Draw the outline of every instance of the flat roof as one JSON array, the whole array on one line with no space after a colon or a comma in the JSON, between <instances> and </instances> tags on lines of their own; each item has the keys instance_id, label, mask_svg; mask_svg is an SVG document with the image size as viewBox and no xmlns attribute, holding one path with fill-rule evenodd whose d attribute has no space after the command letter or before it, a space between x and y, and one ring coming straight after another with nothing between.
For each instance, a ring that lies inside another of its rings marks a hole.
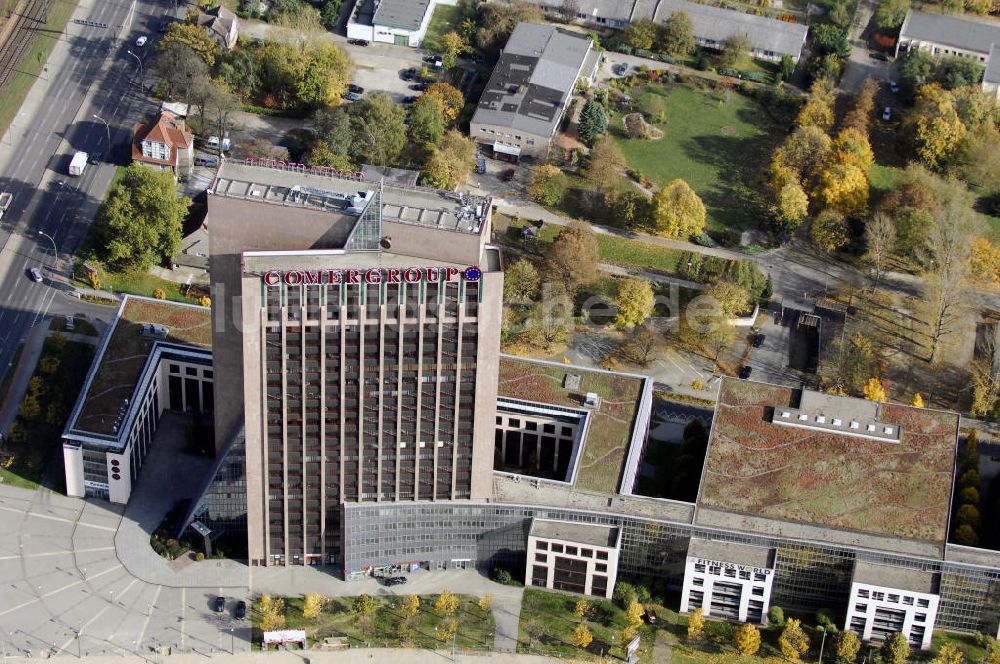
<instances>
[{"instance_id":1,"label":"flat roof","mask_svg":"<svg viewBox=\"0 0 1000 664\"><path fill-rule=\"evenodd\" d=\"M856 559L852 582L927 594L938 594L938 589L934 572L902 567L876 564Z\"/></svg>"},{"instance_id":2,"label":"flat roof","mask_svg":"<svg viewBox=\"0 0 1000 664\"><path fill-rule=\"evenodd\" d=\"M568 541L593 546L609 548L615 548L618 540L618 528L608 526L539 519L532 520L529 536L538 538Z\"/></svg>"},{"instance_id":3,"label":"flat roof","mask_svg":"<svg viewBox=\"0 0 1000 664\"><path fill-rule=\"evenodd\" d=\"M430 0L381 0L374 14L373 23L375 25L415 31L419 28L430 5Z\"/></svg>"},{"instance_id":4,"label":"flat roof","mask_svg":"<svg viewBox=\"0 0 1000 664\"><path fill-rule=\"evenodd\" d=\"M131 398L151 350L157 342L170 342L206 349L211 348L212 339L211 310L205 307L127 295L120 307L112 329L107 332L81 395L82 405L76 418L70 423L72 430L112 436L119 411L126 400ZM156 330L149 328L150 324L161 327Z\"/></svg>"},{"instance_id":5,"label":"flat roof","mask_svg":"<svg viewBox=\"0 0 1000 664\"><path fill-rule=\"evenodd\" d=\"M590 39L585 35L561 29L551 25L521 22L514 29L485 87L471 122L475 124L499 125L541 136L551 136L560 118L566 102L573 91L591 47Z\"/></svg>"},{"instance_id":6,"label":"flat roof","mask_svg":"<svg viewBox=\"0 0 1000 664\"><path fill-rule=\"evenodd\" d=\"M696 38L720 43L731 35L738 34L746 36L754 50L767 51L779 55L788 55L798 58L805 42L808 30L807 26L736 10L683 0L663 0L656 4L655 16L633 16L633 20L640 18L652 18L658 23L664 23L674 12L685 12L692 21L692 33Z\"/></svg>"},{"instance_id":7,"label":"flat roof","mask_svg":"<svg viewBox=\"0 0 1000 664\"><path fill-rule=\"evenodd\" d=\"M539 403L567 406L583 410L586 393L595 393L602 399L598 408L586 408L591 414L577 469L575 487L586 490L615 494L624 468L645 385L646 377L502 355L499 368L498 396ZM579 386L570 388L564 387L567 375L579 377Z\"/></svg>"},{"instance_id":8,"label":"flat roof","mask_svg":"<svg viewBox=\"0 0 1000 664\"><path fill-rule=\"evenodd\" d=\"M988 55L994 43L1000 43L1000 23L976 20L947 15L941 15L909 11L900 30L900 40L931 42Z\"/></svg>"},{"instance_id":9,"label":"flat roof","mask_svg":"<svg viewBox=\"0 0 1000 664\"><path fill-rule=\"evenodd\" d=\"M689 542L688 551L688 556L716 561L746 565L763 568L773 568L773 562L772 549L733 542L707 539L692 537Z\"/></svg>"},{"instance_id":10,"label":"flat roof","mask_svg":"<svg viewBox=\"0 0 1000 664\"><path fill-rule=\"evenodd\" d=\"M993 44L990 50L984 75L983 81L989 83L1000 84L1000 38L997 43Z\"/></svg>"},{"instance_id":11,"label":"flat roof","mask_svg":"<svg viewBox=\"0 0 1000 664\"><path fill-rule=\"evenodd\" d=\"M720 525L717 512L845 530L943 545L946 540L959 419L956 413L886 403L877 405L877 420L899 431L898 441L874 439L846 430L846 417L871 414L859 408L856 400L817 395L775 385L725 378L721 383L697 505L696 523ZM825 428L789 426L775 422L775 413L784 408L796 409L804 405L829 420L844 419L846 431L831 431Z\"/></svg>"},{"instance_id":12,"label":"flat roof","mask_svg":"<svg viewBox=\"0 0 1000 664\"><path fill-rule=\"evenodd\" d=\"M339 214L356 214L351 206L359 201L353 197L362 192L374 192L379 186L379 181L339 174L327 174L299 165L272 166L267 164L225 159L220 166L209 192L213 195L240 198L278 205L304 207ZM489 198L456 192L395 184L385 181L382 194L382 220L420 225L467 233L477 234L487 217L491 203Z\"/></svg>"}]
</instances>

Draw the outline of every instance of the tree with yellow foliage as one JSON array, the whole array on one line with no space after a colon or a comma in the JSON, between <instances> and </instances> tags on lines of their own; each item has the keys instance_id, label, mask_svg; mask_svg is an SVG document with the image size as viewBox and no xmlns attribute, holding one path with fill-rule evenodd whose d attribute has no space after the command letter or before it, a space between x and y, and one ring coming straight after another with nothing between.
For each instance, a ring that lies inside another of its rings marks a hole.
<instances>
[{"instance_id":1,"label":"tree with yellow foliage","mask_svg":"<svg viewBox=\"0 0 1000 664\"><path fill-rule=\"evenodd\" d=\"M702 200L683 179L677 178L664 186L653 196L651 209L652 221L658 234L669 237L686 239L690 237L700 235L705 229L706 211Z\"/></svg>"},{"instance_id":2,"label":"tree with yellow foliage","mask_svg":"<svg viewBox=\"0 0 1000 664\"><path fill-rule=\"evenodd\" d=\"M836 163L822 173L816 193L817 200L826 208L833 208L847 215L861 214L867 209L869 196L869 183L864 171L859 166L848 163Z\"/></svg>"},{"instance_id":3,"label":"tree with yellow foliage","mask_svg":"<svg viewBox=\"0 0 1000 664\"><path fill-rule=\"evenodd\" d=\"M588 627L585 623L581 623L572 631L571 640L572 645L581 649L586 649L594 639Z\"/></svg>"},{"instance_id":4,"label":"tree with yellow foliage","mask_svg":"<svg viewBox=\"0 0 1000 664\"><path fill-rule=\"evenodd\" d=\"M755 654L759 651L761 643L761 638L759 630L753 624L745 623L738 628L734 633L733 638L733 645L738 652L745 656L751 656Z\"/></svg>"},{"instance_id":5,"label":"tree with yellow foliage","mask_svg":"<svg viewBox=\"0 0 1000 664\"><path fill-rule=\"evenodd\" d=\"M938 650L930 664L962 664L965 660L965 653L956 645L950 642L945 642Z\"/></svg>"},{"instance_id":6,"label":"tree with yellow foliage","mask_svg":"<svg viewBox=\"0 0 1000 664\"><path fill-rule=\"evenodd\" d=\"M785 230L790 232L798 228L808 215L809 198L799 181L794 179L785 183L778 191L771 209L776 222Z\"/></svg>"},{"instance_id":7,"label":"tree with yellow foliage","mask_svg":"<svg viewBox=\"0 0 1000 664\"><path fill-rule=\"evenodd\" d=\"M625 618L628 624L632 626L637 627L643 624L644 606L637 601L631 601L627 606L625 610Z\"/></svg>"},{"instance_id":8,"label":"tree with yellow foliage","mask_svg":"<svg viewBox=\"0 0 1000 664\"><path fill-rule=\"evenodd\" d=\"M844 214L835 209L825 209L813 220L810 229L810 237L814 245L821 250L831 253L843 248L850 241L849 230Z\"/></svg>"},{"instance_id":9,"label":"tree with yellow foliage","mask_svg":"<svg viewBox=\"0 0 1000 664\"><path fill-rule=\"evenodd\" d=\"M913 397L910 405L917 408L924 408L925 404L924 400L921 394L918 391Z\"/></svg>"},{"instance_id":10,"label":"tree with yellow foliage","mask_svg":"<svg viewBox=\"0 0 1000 664\"><path fill-rule=\"evenodd\" d=\"M451 69L455 67L458 57L471 49L467 39L455 31L451 31L442 36L440 44L442 55L442 63L445 69Z\"/></svg>"},{"instance_id":11,"label":"tree with yellow foliage","mask_svg":"<svg viewBox=\"0 0 1000 664\"><path fill-rule=\"evenodd\" d=\"M418 595L414 594L410 594L401 602L401 610L404 616L408 618L416 616L419 612L420 608L420 600Z\"/></svg>"},{"instance_id":12,"label":"tree with yellow foliage","mask_svg":"<svg viewBox=\"0 0 1000 664\"><path fill-rule=\"evenodd\" d=\"M863 394L865 399L880 402L885 402L887 399L886 389L882 381L875 377L873 377L868 380L863 389Z\"/></svg>"},{"instance_id":13,"label":"tree with yellow foliage","mask_svg":"<svg viewBox=\"0 0 1000 664\"><path fill-rule=\"evenodd\" d=\"M580 621L586 618L591 609L591 603L585 599L580 599L575 604L573 613Z\"/></svg>"},{"instance_id":14,"label":"tree with yellow foliage","mask_svg":"<svg viewBox=\"0 0 1000 664\"><path fill-rule=\"evenodd\" d=\"M967 132L966 128L958 113L953 94L935 83L921 86L918 91L915 105L904 121L904 129L910 137L916 156L931 169L940 169L955 157Z\"/></svg>"},{"instance_id":15,"label":"tree with yellow foliage","mask_svg":"<svg viewBox=\"0 0 1000 664\"><path fill-rule=\"evenodd\" d=\"M437 82L430 85L427 89L417 100L416 104L427 103L423 100L437 99L440 103L442 109L442 113L447 122L451 122L456 119L464 104L464 97L458 89L447 83Z\"/></svg>"},{"instance_id":16,"label":"tree with yellow foliage","mask_svg":"<svg viewBox=\"0 0 1000 664\"><path fill-rule=\"evenodd\" d=\"M787 659L792 660L797 660L808 651L810 643L810 639L801 626L800 620L793 618L788 618L784 628L778 640L779 647L783 656Z\"/></svg>"},{"instance_id":17,"label":"tree with yellow foliage","mask_svg":"<svg viewBox=\"0 0 1000 664\"><path fill-rule=\"evenodd\" d=\"M303 618L307 620L313 620L319 617L326 603L326 599L321 595L317 593L306 593L302 611Z\"/></svg>"},{"instance_id":18,"label":"tree with yellow foliage","mask_svg":"<svg viewBox=\"0 0 1000 664\"><path fill-rule=\"evenodd\" d=\"M457 611L458 605L458 598L448 590L444 589L435 601L435 610L439 613L446 616L451 616Z\"/></svg>"},{"instance_id":19,"label":"tree with yellow foliage","mask_svg":"<svg viewBox=\"0 0 1000 664\"><path fill-rule=\"evenodd\" d=\"M834 119L834 114L833 110L835 98L834 84L831 79L821 78L814 83L810 91L809 97L801 109L796 122L800 127L815 126L825 131L833 125Z\"/></svg>"},{"instance_id":20,"label":"tree with yellow foliage","mask_svg":"<svg viewBox=\"0 0 1000 664\"><path fill-rule=\"evenodd\" d=\"M693 638L702 634L705 622L702 607L698 607L688 616L687 633L689 638Z\"/></svg>"},{"instance_id":21,"label":"tree with yellow foliage","mask_svg":"<svg viewBox=\"0 0 1000 664\"><path fill-rule=\"evenodd\" d=\"M833 144L837 161L841 163L848 163L858 166L867 175L876 161L867 136L857 128L849 127L842 130L837 136Z\"/></svg>"},{"instance_id":22,"label":"tree with yellow foliage","mask_svg":"<svg viewBox=\"0 0 1000 664\"><path fill-rule=\"evenodd\" d=\"M285 607L284 600L280 598L275 598L266 594L260 597L255 608L259 616L260 628L264 631L271 631L283 629L285 625Z\"/></svg>"},{"instance_id":23,"label":"tree with yellow foliage","mask_svg":"<svg viewBox=\"0 0 1000 664\"><path fill-rule=\"evenodd\" d=\"M969 264L968 275L971 280L979 285L1000 286L1000 248L986 237L977 237L972 240Z\"/></svg>"}]
</instances>

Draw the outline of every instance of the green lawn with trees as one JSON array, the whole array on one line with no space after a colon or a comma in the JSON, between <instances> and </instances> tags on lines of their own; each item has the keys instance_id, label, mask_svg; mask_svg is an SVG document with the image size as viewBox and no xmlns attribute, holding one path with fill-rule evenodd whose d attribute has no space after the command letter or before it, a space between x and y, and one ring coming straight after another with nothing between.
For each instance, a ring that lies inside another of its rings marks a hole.
<instances>
[{"instance_id":1,"label":"green lawn with trees","mask_svg":"<svg viewBox=\"0 0 1000 664\"><path fill-rule=\"evenodd\" d=\"M459 24L463 16L463 8L457 5L453 6L441 4L436 4L421 47L433 53L439 53L443 50L441 39L446 34L459 29Z\"/></svg>"},{"instance_id":2,"label":"green lawn with trees","mask_svg":"<svg viewBox=\"0 0 1000 664\"><path fill-rule=\"evenodd\" d=\"M649 84L639 88L631 108L657 120L651 123L663 132L663 138L656 140L631 139L626 136L620 112L613 112L610 133L624 154L627 166L634 174L659 186L682 177L703 201L707 212L706 225L710 231L739 230L756 227L760 219L755 201L759 201L763 175L771 152L783 133L783 129L776 120L758 101L730 89L704 90L685 85L671 86L669 90L661 84Z\"/></svg>"}]
</instances>

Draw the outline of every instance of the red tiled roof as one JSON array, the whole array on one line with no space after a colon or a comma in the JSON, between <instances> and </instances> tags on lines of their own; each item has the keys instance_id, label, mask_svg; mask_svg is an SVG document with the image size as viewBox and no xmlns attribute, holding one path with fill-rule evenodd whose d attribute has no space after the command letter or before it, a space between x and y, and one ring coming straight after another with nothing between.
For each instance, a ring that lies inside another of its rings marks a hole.
<instances>
[{"instance_id":1,"label":"red tiled roof","mask_svg":"<svg viewBox=\"0 0 1000 664\"><path fill-rule=\"evenodd\" d=\"M175 115L167 111L161 111L157 119L148 125L136 124L134 128L134 138L132 146L132 156L133 160L159 164L173 165L177 164L177 153L179 149L188 149L193 143L193 134L185 128ZM142 144L144 140L163 143L170 147L170 158L166 160L157 159L144 156L142 150Z\"/></svg>"}]
</instances>

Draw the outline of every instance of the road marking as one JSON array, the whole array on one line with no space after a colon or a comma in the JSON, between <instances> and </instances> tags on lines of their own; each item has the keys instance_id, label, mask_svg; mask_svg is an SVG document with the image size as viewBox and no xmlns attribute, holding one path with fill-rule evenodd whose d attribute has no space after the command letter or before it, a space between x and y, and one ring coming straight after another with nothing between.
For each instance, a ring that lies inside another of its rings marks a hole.
<instances>
[{"instance_id":1,"label":"road marking","mask_svg":"<svg viewBox=\"0 0 1000 664\"><path fill-rule=\"evenodd\" d=\"M104 571L87 578L73 582L57 589L53 590L38 597L0 612L0 617L19 610L52 596L100 577L118 569L123 569L122 565L118 564Z\"/></svg>"},{"instance_id":2,"label":"road marking","mask_svg":"<svg viewBox=\"0 0 1000 664\"><path fill-rule=\"evenodd\" d=\"M137 648L141 647L143 641L154 609L164 586L158 584L155 595L150 605L140 633L136 642Z\"/></svg>"},{"instance_id":3,"label":"road marking","mask_svg":"<svg viewBox=\"0 0 1000 664\"><path fill-rule=\"evenodd\" d=\"M0 506L0 511L6 511L26 515L24 516L51 520L66 523L75 523L80 526L84 526L116 533L117 528L92 524L81 521L78 522L72 519L52 516L29 512L25 514L24 510Z\"/></svg>"},{"instance_id":4,"label":"road marking","mask_svg":"<svg viewBox=\"0 0 1000 664\"><path fill-rule=\"evenodd\" d=\"M19 559L25 559L45 557L67 555L78 553L84 553L106 551L114 551L114 546L99 547L61 551L48 552L32 554L27 554L4 556L0 556L0 561Z\"/></svg>"}]
</instances>

